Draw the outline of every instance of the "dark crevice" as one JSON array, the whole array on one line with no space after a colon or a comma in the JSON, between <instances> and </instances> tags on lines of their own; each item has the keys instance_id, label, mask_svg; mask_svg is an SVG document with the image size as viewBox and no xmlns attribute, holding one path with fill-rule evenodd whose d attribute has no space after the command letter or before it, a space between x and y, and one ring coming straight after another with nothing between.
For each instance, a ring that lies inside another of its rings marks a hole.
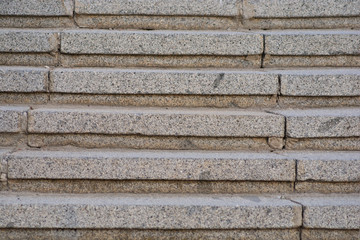
<instances>
[{"instance_id":1,"label":"dark crevice","mask_svg":"<svg viewBox=\"0 0 360 240\"><path fill-rule=\"evenodd\" d=\"M276 103L277 107L280 107L280 103L281 89L281 74L279 74L278 77L278 89L276 97Z\"/></svg>"},{"instance_id":2,"label":"dark crevice","mask_svg":"<svg viewBox=\"0 0 360 240\"><path fill-rule=\"evenodd\" d=\"M263 51L261 57L261 64L260 68L264 68L264 64L265 52L265 34L261 35L263 36Z\"/></svg>"}]
</instances>

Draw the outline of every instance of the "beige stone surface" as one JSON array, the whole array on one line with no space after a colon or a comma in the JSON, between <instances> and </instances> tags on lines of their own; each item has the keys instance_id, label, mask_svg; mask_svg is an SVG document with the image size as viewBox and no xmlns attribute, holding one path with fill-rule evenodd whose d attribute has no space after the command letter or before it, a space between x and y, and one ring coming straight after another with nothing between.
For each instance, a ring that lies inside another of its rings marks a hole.
<instances>
[{"instance_id":1,"label":"beige stone surface","mask_svg":"<svg viewBox=\"0 0 360 240\"><path fill-rule=\"evenodd\" d=\"M0 103L3 104L46 104L49 100L49 94L47 93L0 93Z\"/></svg>"},{"instance_id":2,"label":"beige stone surface","mask_svg":"<svg viewBox=\"0 0 360 240\"><path fill-rule=\"evenodd\" d=\"M331 240L355 240L359 239L360 234L360 230L331 230L325 229L327 230L317 229L303 229L301 232L301 239L304 240L320 240L324 239Z\"/></svg>"},{"instance_id":3,"label":"beige stone surface","mask_svg":"<svg viewBox=\"0 0 360 240\"><path fill-rule=\"evenodd\" d=\"M254 194L277 193L292 193L295 185L291 182L283 182L251 181L173 181L163 180L159 181L153 180L128 180L124 181L108 180L88 180L84 179L78 180L20 180L8 179L9 190L16 192L32 192L55 193L134 193L184 193L223 194Z\"/></svg>"},{"instance_id":4,"label":"beige stone surface","mask_svg":"<svg viewBox=\"0 0 360 240\"><path fill-rule=\"evenodd\" d=\"M331 182L317 182L310 181L306 182L296 182L295 185L295 191L301 193L322 193L326 194L337 193L360 193L360 182L339 182L335 183Z\"/></svg>"},{"instance_id":5,"label":"beige stone surface","mask_svg":"<svg viewBox=\"0 0 360 240\"><path fill-rule=\"evenodd\" d=\"M26 131L27 125L27 115L28 107L16 106L0 106L0 132L5 133L18 133Z\"/></svg>"},{"instance_id":6,"label":"beige stone surface","mask_svg":"<svg viewBox=\"0 0 360 240\"><path fill-rule=\"evenodd\" d=\"M287 96L280 96L278 102L279 106L283 108L290 108L294 107L299 108L310 108L333 107L343 107L356 106L360 106L360 97L344 97L340 96L328 97L309 97Z\"/></svg>"},{"instance_id":7,"label":"beige stone surface","mask_svg":"<svg viewBox=\"0 0 360 240\"><path fill-rule=\"evenodd\" d=\"M360 149L360 139L357 137L348 137L346 138L305 138L301 139L289 138L286 139L286 149L291 150L334 150L343 151L341 150L348 151L359 151Z\"/></svg>"},{"instance_id":8,"label":"beige stone surface","mask_svg":"<svg viewBox=\"0 0 360 240\"><path fill-rule=\"evenodd\" d=\"M133 134L162 136L214 136L221 137L225 136L236 137L282 137L284 134L284 118L279 115L270 114L262 111L252 111L228 109L221 109L177 108L172 109L156 108L123 108L119 107L115 108L105 107L83 107L79 108L63 106L65 107L47 108L39 108L30 111L28 121L28 133L76 133L115 134Z\"/></svg>"},{"instance_id":9,"label":"beige stone surface","mask_svg":"<svg viewBox=\"0 0 360 240\"><path fill-rule=\"evenodd\" d=\"M27 137L25 133L0 133L0 146L8 147L21 146L25 146L27 143Z\"/></svg>"},{"instance_id":10,"label":"beige stone surface","mask_svg":"<svg viewBox=\"0 0 360 240\"><path fill-rule=\"evenodd\" d=\"M27 194L1 193L0 208L3 216L0 220L0 226L3 228L10 225L19 228L59 228L70 229L93 228L104 228L108 229L119 228L154 229L246 229L259 228L263 229L284 228L296 228L301 226L301 206L290 201L276 197L233 195L175 195L163 194L159 195L107 194L68 195L52 194Z\"/></svg>"},{"instance_id":11,"label":"beige stone surface","mask_svg":"<svg viewBox=\"0 0 360 240\"><path fill-rule=\"evenodd\" d=\"M75 27L74 19L71 17L44 17L34 16L30 17L14 16L0 16L0 27L9 28L68 28Z\"/></svg>"},{"instance_id":12,"label":"beige stone surface","mask_svg":"<svg viewBox=\"0 0 360 240\"><path fill-rule=\"evenodd\" d=\"M25 66L37 66L41 67L48 66L53 66L57 65L59 61L58 59L58 55L55 53L0 53L0 64L3 65Z\"/></svg>"}]
</instances>

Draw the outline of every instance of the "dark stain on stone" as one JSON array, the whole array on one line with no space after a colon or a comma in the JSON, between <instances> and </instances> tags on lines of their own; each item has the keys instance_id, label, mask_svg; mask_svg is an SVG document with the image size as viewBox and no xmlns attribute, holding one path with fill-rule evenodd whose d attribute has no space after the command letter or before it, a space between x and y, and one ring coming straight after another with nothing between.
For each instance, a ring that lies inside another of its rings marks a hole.
<instances>
[{"instance_id":1,"label":"dark stain on stone","mask_svg":"<svg viewBox=\"0 0 360 240\"><path fill-rule=\"evenodd\" d=\"M340 123L342 118L341 117L337 117L337 118L332 119L321 124L318 129L319 132L323 133L331 129L332 128L333 128Z\"/></svg>"},{"instance_id":2,"label":"dark stain on stone","mask_svg":"<svg viewBox=\"0 0 360 240\"><path fill-rule=\"evenodd\" d=\"M220 73L214 81L213 87L215 88L219 88L218 87L220 83L223 79L225 74L224 73Z\"/></svg>"}]
</instances>

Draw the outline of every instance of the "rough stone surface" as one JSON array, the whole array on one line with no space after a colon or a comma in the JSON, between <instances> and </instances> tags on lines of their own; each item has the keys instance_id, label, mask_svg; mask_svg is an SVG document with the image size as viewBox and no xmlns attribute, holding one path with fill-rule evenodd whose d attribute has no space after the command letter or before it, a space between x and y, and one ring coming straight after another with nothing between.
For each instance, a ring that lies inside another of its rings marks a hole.
<instances>
[{"instance_id":1,"label":"rough stone surface","mask_svg":"<svg viewBox=\"0 0 360 240\"><path fill-rule=\"evenodd\" d=\"M278 99L278 105L282 108L312 108L335 107L335 108L342 107L356 107L360 106L360 96L353 97L333 96L329 97L317 96L280 96Z\"/></svg>"},{"instance_id":2,"label":"rough stone surface","mask_svg":"<svg viewBox=\"0 0 360 240\"><path fill-rule=\"evenodd\" d=\"M3 104L45 104L49 101L49 97L48 93L0 93L0 103Z\"/></svg>"},{"instance_id":3,"label":"rough stone surface","mask_svg":"<svg viewBox=\"0 0 360 240\"><path fill-rule=\"evenodd\" d=\"M165 180L88 180L84 179L78 180L68 180L28 179L24 180L8 179L8 187L10 191L17 192L68 193L77 193L81 194L90 193L135 193L139 194L148 193L171 193L182 194L186 193L193 194L254 194L277 193L292 193L295 185L291 182L257 181L213 181L205 180L189 181L185 180L183 181L177 180L173 181Z\"/></svg>"},{"instance_id":4,"label":"rough stone surface","mask_svg":"<svg viewBox=\"0 0 360 240\"><path fill-rule=\"evenodd\" d=\"M124 194L70 195L41 194L43 195L1 193L0 198L0 207L2 214L0 221L1 228L7 227L28 228L105 228L109 229L116 228L157 229L243 229L260 228L264 229L279 228L298 228L301 224L301 206L290 201L273 197L246 196L198 195L128 195Z\"/></svg>"},{"instance_id":5,"label":"rough stone surface","mask_svg":"<svg viewBox=\"0 0 360 240\"><path fill-rule=\"evenodd\" d=\"M277 75L266 72L256 71L200 70L163 70L149 69L144 70L98 69L89 68L87 69L57 69L51 72L51 85L50 92L74 93L113 94L192 94L204 95L208 94L225 95L272 95L277 93L278 89L278 80Z\"/></svg>"},{"instance_id":6,"label":"rough stone surface","mask_svg":"<svg viewBox=\"0 0 360 240\"><path fill-rule=\"evenodd\" d=\"M199 1L185 0L160 0L156 1L150 0L139 0L135 1L123 0L75 0L75 12L79 14L91 14L114 15L178 15L185 16L183 15L198 16L238 16L240 1L236 0L225 0L221 1L215 0L203 0Z\"/></svg>"},{"instance_id":7,"label":"rough stone surface","mask_svg":"<svg viewBox=\"0 0 360 240\"><path fill-rule=\"evenodd\" d=\"M58 35L55 31L47 30L32 30L0 29L0 42L2 43L0 46L0 52L9 52L13 53L18 52L30 52L34 53L49 52L56 51L58 43Z\"/></svg>"},{"instance_id":8,"label":"rough stone surface","mask_svg":"<svg viewBox=\"0 0 360 240\"><path fill-rule=\"evenodd\" d=\"M9 151L9 149L4 149L0 148L0 175L1 175L5 173L7 174L7 160L5 160L5 156Z\"/></svg>"},{"instance_id":9,"label":"rough stone surface","mask_svg":"<svg viewBox=\"0 0 360 240\"><path fill-rule=\"evenodd\" d=\"M5 133L16 133L25 131L26 129L27 114L25 113L28 111L28 107L7 106L0 106L0 132Z\"/></svg>"},{"instance_id":10,"label":"rough stone surface","mask_svg":"<svg viewBox=\"0 0 360 240\"><path fill-rule=\"evenodd\" d=\"M284 155L297 160L297 180L303 181L308 180L322 181L333 182L343 182L360 181L360 152L356 151L348 152L313 152L308 151L304 152L288 152Z\"/></svg>"},{"instance_id":11,"label":"rough stone surface","mask_svg":"<svg viewBox=\"0 0 360 240\"><path fill-rule=\"evenodd\" d=\"M168 31L135 31L81 30L69 30L61 33L61 52L72 54L128 54L139 55L143 54L150 55L255 55L262 54L263 48L263 38L261 34L245 32L214 32Z\"/></svg>"},{"instance_id":12,"label":"rough stone surface","mask_svg":"<svg viewBox=\"0 0 360 240\"><path fill-rule=\"evenodd\" d=\"M295 181L295 161L289 158L270 153L230 152L166 151L78 151L74 152L56 151L21 151L13 154L9 159L9 178L20 179L133 179L148 179L159 180L163 179L176 180L238 180L261 181Z\"/></svg>"},{"instance_id":13,"label":"rough stone surface","mask_svg":"<svg viewBox=\"0 0 360 240\"><path fill-rule=\"evenodd\" d=\"M285 116L287 121L286 130L286 136L294 138L305 138L328 137L360 137L360 108L333 108L331 109L307 109L303 110L299 109L289 110L279 110L275 112Z\"/></svg>"},{"instance_id":14,"label":"rough stone surface","mask_svg":"<svg viewBox=\"0 0 360 240\"><path fill-rule=\"evenodd\" d=\"M38 66L42 67L47 66L54 66L58 64L58 56L57 54L49 53L0 53L0 64L3 65L25 66Z\"/></svg>"},{"instance_id":15,"label":"rough stone surface","mask_svg":"<svg viewBox=\"0 0 360 240\"><path fill-rule=\"evenodd\" d=\"M266 230L262 229L252 230L128 230L122 229L102 230L86 229L68 230L60 229L62 230L17 229L0 229L0 240L21 240L29 238L40 240L87 240L110 239L124 239L141 240L145 239L150 240L158 240L181 239L197 240L205 238L209 240L227 239L240 240L257 240L261 239L274 240L299 240L299 230L291 229L280 229L282 230L274 229ZM326 238L324 239L335 240L331 238ZM348 238L341 240L350 240Z\"/></svg>"},{"instance_id":16,"label":"rough stone surface","mask_svg":"<svg viewBox=\"0 0 360 240\"><path fill-rule=\"evenodd\" d=\"M285 71L281 72L281 94L289 96L360 96L360 69L334 69L312 70L306 70L299 70Z\"/></svg>"},{"instance_id":17,"label":"rough stone surface","mask_svg":"<svg viewBox=\"0 0 360 240\"><path fill-rule=\"evenodd\" d=\"M360 16L360 5L359 1L355 0L309 0L303 1L281 0L275 0L271 1L263 0L245 0L243 5L244 17L247 18L297 18L320 17L335 17L356 16Z\"/></svg>"},{"instance_id":18,"label":"rough stone surface","mask_svg":"<svg viewBox=\"0 0 360 240\"><path fill-rule=\"evenodd\" d=\"M0 67L0 92L44 92L47 90L48 78L48 70L44 68L39 68L17 67Z\"/></svg>"},{"instance_id":19,"label":"rough stone surface","mask_svg":"<svg viewBox=\"0 0 360 240\"><path fill-rule=\"evenodd\" d=\"M297 182L295 184L295 192L302 193L321 193L328 194L339 193L343 194L350 193L360 193L360 186L359 182L317 182L313 181L309 180L311 181Z\"/></svg>"},{"instance_id":20,"label":"rough stone surface","mask_svg":"<svg viewBox=\"0 0 360 240\"><path fill-rule=\"evenodd\" d=\"M320 55L360 55L360 31L356 30L293 30L291 31L274 31L264 32L265 36L265 53L272 55L301 55L305 56Z\"/></svg>"},{"instance_id":21,"label":"rough stone surface","mask_svg":"<svg viewBox=\"0 0 360 240\"><path fill-rule=\"evenodd\" d=\"M46 0L46 2L42 0L25 0L27 1L19 0L2 0L0 3L0 15L23 16L72 16L74 7L73 0Z\"/></svg>"},{"instance_id":22,"label":"rough stone surface","mask_svg":"<svg viewBox=\"0 0 360 240\"><path fill-rule=\"evenodd\" d=\"M35 16L31 17L15 16L0 16L0 27L5 28L68 28L75 27L74 20L70 17L41 17Z\"/></svg>"},{"instance_id":23,"label":"rough stone surface","mask_svg":"<svg viewBox=\"0 0 360 240\"><path fill-rule=\"evenodd\" d=\"M301 232L301 239L304 240L321 240L325 239L330 240L355 240L359 239L360 231L358 230L333 230L325 229L327 230L317 229L303 229Z\"/></svg>"},{"instance_id":24,"label":"rough stone surface","mask_svg":"<svg viewBox=\"0 0 360 240\"><path fill-rule=\"evenodd\" d=\"M282 116L270 114L259 111L253 111L218 109L219 110L207 109L184 109L178 108L172 109L150 108L133 108L87 107L75 108L41 108L29 112L28 132L33 133L87 133L110 134L166 135L185 136L217 136L250 137L282 137L284 134L284 119Z\"/></svg>"},{"instance_id":25,"label":"rough stone surface","mask_svg":"<svg viewBox=\"0 0 360 240\"><path fill-rule=\"evenodd\" d=\"M291 197L291 199L303 205L304 206L303 221L303 226L306 228L333 229L360 229L360 194L355 194L353 195L326 196L312 197Z\"/></svg>"},{"instance_id":26,"label":"rough stone surface","mask_svg":"<svg viewBox=\"0 0 360 240\"><path fill-rule=\"evenodd\" d=\"M338 138L286 138L286 149L293 150L326 150L349 151L360 151L360 137L342 137Z\"/></svg>"}]
</instances>

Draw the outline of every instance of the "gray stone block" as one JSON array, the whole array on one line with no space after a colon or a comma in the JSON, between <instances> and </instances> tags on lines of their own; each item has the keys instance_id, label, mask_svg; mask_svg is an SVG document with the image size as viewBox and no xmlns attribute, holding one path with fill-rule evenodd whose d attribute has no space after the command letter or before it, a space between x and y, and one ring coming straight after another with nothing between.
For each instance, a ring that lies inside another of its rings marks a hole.
<instances>
[{"instance_id":1,"label":"gray stone block","mask_svg":"<svg viewBox=\"0 0 360 240\"><path fill-rule=\"evenodd\" d=\"M0 148L0 178L2 174L7 174L7 159L4 157L11 151L8 149L4 149Z\"/></svg>"},{"instance_id":2,"label":"gray stone block","mask_svg":"<svg viewBox=\"0 0 360 240\"><path fill-rule=\"evenodd\" d=\"M12 67L0 66L0 92L46 92L48 84L48 70L44 68L19 67Z\"/></svg>"},{"instance_id":3,"label":"gray stone block","mask_svg":"<svg viewBox=\"0 0 360 240\"><path fill-rule=\"evenodd\" d=\"M263 48L263 38L261 34L244 32L219 32L193 31L120 31L114 30L110 31L106 30L69 30L61 33L61 52L73 54L132 54L137 55L141 54L152 55L253 55L262 54Z\"/></svg>"},{"instance_id":4,"label":"gray stone block","mask_svg":"<svg viewBox=\"0 0 360 240\"><path fill-rule=\"evenodd\" d=\"M358 151L341 152L335 151L331 151L327 152L323 151L316 151L312 152L306 151L302 151L300 152L288 152L284 155L297 161L297 180L304 181L308 180L330 182L360 182L360 152Z\"/></svg>"},{"instance_id":5,"label":"gray stone block","mask_svg":"<svg viewBox=\"0 0 360 240\"><path fill-rule=\"evenodd\" d=\"M10 227L21 228L72 228L77 229L86 228L91 229L95 228L152 229L243 229L261 228L265 229L296 228L301 226L301 206L290 201L274 197L226 195L161 195L153 194L149 195L115 194L60 195L56 194L23 194L1 193L0 198L0 210L2 214L0 221L0 228Z\"/></svg>"},{"instance_id":6,"label":"gray stone block","mask_svg":"<svg viewBox=\"0 0 360 240\"><path fill-rule=\"evenodd\" d=\"M138 0L134 1L124 0L75 0L75 12L79 14L86 14L117 15L165 15L169 16L174 15L187 16L185 15L196 16L236 16L239 14L240 0L202 0L198 1L186 0L159 0L155 1L151 0Z\"/></svg>"},{"instance_id":7,"label":"gray stone block","mask_svg":"<svg viewBox=\"0 0 360 240\"><path fill-rule=\"evenodd\" d=\"M304 206L303 221L303 226L306 228L329 229L360 229L360 194L355 194L351 195L349 194L347 195L339 195L311 197L291 197L291 199L303 205Z\"/></svg>"},{"instance_id":8,"label":"gray stone block","mask_svg":"<svg viewBox=\"0 0 360 240\"><path fill-rule=\"evenodd\" d=\"M178 151L131 151L127 150L117 151L103 151L23 151L12 154L9 158L9 178L14 179L87 179L128 180L220 180L265 181L295 181L295 161L290 158L271 153L232 152Z\"/></svg>"},{"instance_id":9,"label":"gray stone block","mask_svg":"<svg viewBox=\"0 0 360 240\"><path fill-rule=\"evenodd\" d=\"M218 109L203 109L199 108L189 109L184 109L176 108L172 109L150 108L118 108L100 107L62 108L58 107L56 108L44 108L30 111L28 126L28 131L32 133L88 133L111 134L129 134L152 135L196 136L221 136L254 137L282 137L284 134L284 119L282 116L270 114L259 111L253 111Z\"/></svg>"},{"instance_id":10,"label":"gray stone block","mask_svg":"<svg viewBox=\"0 0 360 240\"><path fill-rule=\"evenodd\" d=\"M272 95L277 94L278 88L278 79L277 75L266 72L256 71L202 70L161 70L151 69L147 70L119 69L103 69L89 68L87 69L56 69L51 72L51 92L70 93L114 94L191 94L232 95Z\"/></svg>"},{"instance_id":11,"label":"gray stone block","mask_svg":"<svg viewBox=\"0 0 360 240\"><path fill-rule=\"evenodd\" d=\"M0 48L0 52L9 52L13 53L18 52L28 52L35 53L46 52L50 52L57 51L58 41L58 33L50 30L26 30L18 29L20 30L12 29L0 29L0 41L1 43Z\"/></svg>"},{"instance_id":12,"label":"gray stone block","mask_svg":"<svg viewBox=\"0 0 360 240\"><path fill-rule=\"evenodd\" d=\"M39 0L0 0L0 15L17 16L72 16L74 7L73 0L45 0L47 1Z\"/></svg>"},{"instance_id":13,"label":"gray stone block","mask_svg":"<svg viewBox=\"0 0 360 240\"><path fill-rule=\"evenodd\" d=\"M2 106L0 106L0 132L13 133L18 132L22 132L26 130L27 116L28 107Z\"/></svg>"},{"instance_id":14,"label":"gray stone block","mask_svg":"<svg viewBox=\"0 0 360 240\"><path fill-rule=\"evenodd\" d=\"M284 71L280 72L281 76L281 94L289 96L360 96L360 69L336 69L312 70L306 69L308 70L298 70Z\"/></svg>"},{"instance_id":15,"label":"gray stone block","mask_svg":"<svg viewBox=\"0 0 360 240\"><path fill-rule=\"evenodd\" d=\"M288 137L299 138L333 137L360 137L360 108L332 108L330 109L307 109L303 110L299 109L287 110L279 110L275 112L285 116L287 124L286 127L286 134Z\"/></svg>"},{"instance_id":16,"label":"gray stone block","mask_svg":"<svg viewBox=\"0 0 360 240\"><path fill-rule=\"evenodd\" d=\"M360 55L360 31L356 30L304 30L293 30L291 31L274 31L264 32L265 36L265 53L272 55L300 55L305 56L320 55L324 56L333 55Z\"/></svg>"},{"instance_id":17,"label":"gray stone block","mask_svg":"<svg viewBox=\"0 0 360 240\"><path fill-rule=\"evenodd\" d=\"M307 0L303 1L283 0L274 0L270 1L266 0L244 0L243 7L244 14L245 18L299 18L322 17L339 17L360 16L360 2L356 0Z\"/></svg>"}]
</instances>

